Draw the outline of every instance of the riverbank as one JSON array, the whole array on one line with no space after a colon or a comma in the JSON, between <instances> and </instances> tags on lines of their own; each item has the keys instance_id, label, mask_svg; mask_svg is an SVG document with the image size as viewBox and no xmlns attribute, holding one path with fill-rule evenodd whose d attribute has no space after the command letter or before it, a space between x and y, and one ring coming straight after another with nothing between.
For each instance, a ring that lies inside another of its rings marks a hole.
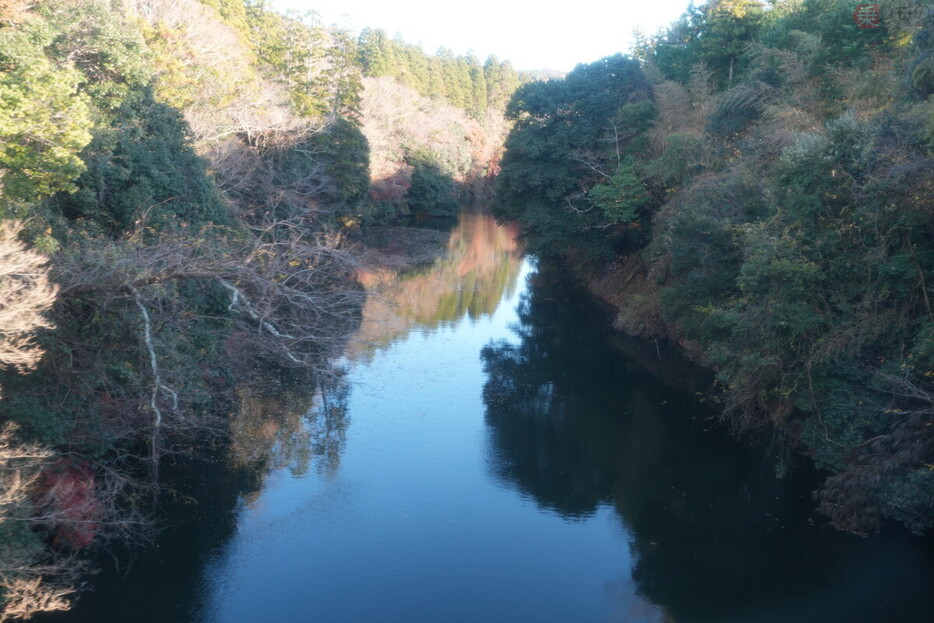
<instances>
[{"instance_id":1,"label":"riverbank","mask_svg":"<svg viewBox=\"0 0 934 623\"><path fill-rule=\"evenodd\" d=\"M49 618L49 623L88 623L129 620L145 623L295 621L312 612L322 620L497 620L760 623L879 620L914 623L934 612L928 585L934 576L934 560L903 531L868 540L832 531L815 514L799 473L776 480L773 460L755 448L744 447L709 420L713 411L692 392L693 368L661 344L614 334L606 312L565 267L519 258L509 231L473 214L452 231L445 256L415 269L401 271L367 302L360 329L342 361L342 380L303 412L302 388L279 383L256 395L239 430L240 457L271 455L258 471L237 475L216 464L204 472L210 492L172 506L173 524L128 572L110 568L73 612ZM202 476L184 468L181 476Z\"/></svg>"},{"instance_id":2,"label":"riverbank","mask_svg":"<svg viewBox=\"0 0 934 623\"><path fill-rule=\"evenodd\" d=\"M934 306L929 295L934 272L931 249L931 142L925 98L932 86L918 69L931 59L931 21L918 12L890 30L865 33L853 28L831 32L847 18L834 3L814 0L762 12L758 3L747 3L751 11L728 17L715 7L685 14L682 22L641 49L638 59L619 55L577 67L563 79L522 86L509 109L514 125L507 141L493 209L498 218L520 222L529 251L542 256L567 256L595 272L583 278L616 309L615 325L628 333L650 337L663 336L715 371L724 402L721 416L737 432L771 435L810 457L828 476L817 492L817 507L841 529L867 535L878 531L884 518L894 518L920 533L934 528L934 334ZM745 67L718 73L705 47L721 18L747 21L747 47L758 50ZM852 85L887 83L884 93Z\"/></svg>"}]
</instances>

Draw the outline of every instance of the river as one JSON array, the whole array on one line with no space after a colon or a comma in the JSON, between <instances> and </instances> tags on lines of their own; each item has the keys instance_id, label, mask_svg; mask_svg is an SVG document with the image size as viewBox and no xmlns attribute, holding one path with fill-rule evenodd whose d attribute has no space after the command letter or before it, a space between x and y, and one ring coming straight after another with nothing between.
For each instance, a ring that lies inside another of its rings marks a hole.
<instances>
[{"instance_id":1,"label":"river","mask_svg":"<svg viewBox=\"0 0 934 623\"><path fill-rule=\"evenodd\" d=\"M464 214L449 238L446 255L428 266L364 270L360 277L373 290L359 331L334 375L309 397L284 385L266 393L243 394L228 462L201 465L197 474L211 482L198 497L172 500L169 527L129 565L104 570L72 612L42 620L66 622L209 623L338 621L771 622L934 621L934 557L929 544L892 526L872 540L834 532L813 511L811 475L795 471L779 479L774 454L761 446L745 447L716 426L704 391L708 378L667 349L612 334L604 311L557 269L520 256L510 230L496 226L488 216ZM264 464L261 474L228 466Z\"/></svg>"}]
</instances>

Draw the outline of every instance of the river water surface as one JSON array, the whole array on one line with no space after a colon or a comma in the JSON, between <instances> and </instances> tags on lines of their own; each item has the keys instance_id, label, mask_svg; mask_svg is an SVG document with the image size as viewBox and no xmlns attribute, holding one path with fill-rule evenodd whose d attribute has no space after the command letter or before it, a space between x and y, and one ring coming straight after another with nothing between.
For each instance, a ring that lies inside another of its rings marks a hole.
<instances>
[{"instance_id":1,"label":"river water surface","mask_svg":"<svg viewBox=\"0 0 934 623\"><path fill-rule=\"evenodd\" d=\"M895 529L869 540L833 532L814 514L807 476L776 477L776 463L763 448L744 448L711 422L712 408L704 403L705 377L665 349L612 335L603 312L556 270L519 257L510 231L479 215L464 215L451 235L446 257L429 266L403 271L373 269L360 275L373 291L359 332L342 363L345 373L331 380L311 403L288 399L288 390L242 399L248 407L235 420L234 463L262 462L268 467L258 479L238 478L221 466L203 468L213 484L201 499L176 501L175 522L128 570L106 571L74 611L54 621L214 622L546 621L787 622L932 621L934 574L930 544Z\"/></svg>"}]
</instances>

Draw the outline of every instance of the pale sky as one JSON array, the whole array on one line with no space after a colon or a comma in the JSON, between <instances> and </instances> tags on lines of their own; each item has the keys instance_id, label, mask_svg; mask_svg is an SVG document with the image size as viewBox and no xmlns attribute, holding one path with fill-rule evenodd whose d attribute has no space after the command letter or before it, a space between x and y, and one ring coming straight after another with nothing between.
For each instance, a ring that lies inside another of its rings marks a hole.
<instances>
[{"instance_id":1,"label":"pale sky","mask_svg":"<svg viewBox=\"0 0 934 623\"><path fill-rule=\"evenodd\" d=\"M381 28L391 36L401 33L406 43L421 44L426 53L433 54L441 44L459 55L472 51L482 62L491 52L502 60L509 59L515 68L521 70L544 69L570 70L578 63L587 63L618 52L627 52L631 46L633 28L640 27L645 33L653 33L676 19L687 7L689 0L578 0L559 4L553 3L507 0L470 0L463 2L442 0L272 0L277 9L316 10L322 17L325 24L337 24L357 33L364 27Z\"/></svg>"}]
</instances>

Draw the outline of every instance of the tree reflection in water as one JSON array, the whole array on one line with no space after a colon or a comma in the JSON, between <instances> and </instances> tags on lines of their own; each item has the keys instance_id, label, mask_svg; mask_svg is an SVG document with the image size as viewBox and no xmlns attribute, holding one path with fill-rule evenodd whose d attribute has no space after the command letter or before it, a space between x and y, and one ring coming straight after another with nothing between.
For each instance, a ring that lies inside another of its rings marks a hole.
<instances>
[{"instance_id":1,"label":"tree reflection in water","mask_svg":"<svg viewBox=\"0 0 934 623\"><path fill-rule=\"evenodd\" d=\"M115 621L158 623L201 620L196 614L203 601L203 570L213 564L235 538L242 505L250 506L261 496L271 470L287 469L296 477L313 469L328 479L338 471L348 425L347 406L349 389L343 369L322 370L313 378L307 374L259 365L250 371L241 370L236 391L237 403L231 416L231 438L221 443L218 452L225 453L229 460L205 461L183 456L167 456L162 472L163 479L175 489L161 499L164 516L168 518L153 547L136 554L129 567L123 558L103 556L100 561L103 571L94 578L94 590L82 596L72 611L41 620L75 623L96 623Z\"/></svg>"},{"instance_id":2,"label":"tree reflection in water","mask_svg":"<svg viewBox=\"0 0 934 623\"><path fill-rule=\"evenodd\" d=\"M231 460L236 467L258 467L265 471L287 468L293 476L303 476L313 464L319 474L329 476L336 473L346 438L346 431L349 421L347 410L349 388L346 378L346 370L334 368L318 376L317 382L290 378L282 373L278 377L264 376L262 382L249 382L240 384L237 389L238 406L231 420L232 443L230 449Z\"/></svg>"},{"instance_id":3,"label":"tree reflection in water","mask_svg":"<svg viewBox=\"0 0 934 623\"><path fill-rule=\"evenodd\" d=\"M357 275L370 295L364 308L361 326L349 352L349 358L358 359L407 335L414 328L432 328L467 317L475 319L492 314L503 295L514 292L521 263L515 239L516 227L499 225L487 214L466 212L461 214L447 241L432 253L404 246L405 238L419 240L418 230L407 229L402 233L389 231L369 255L369 260ZM438 232L422 232L432 234L421 246L437 242ZM411 262L427 256L435 256L427 262L412 267Z\"/></svg>"},{"instance_id":4,"label":"tree reflection in water","mask_svg":"<svg viewBox=\"0 0 934 623\"><path fill-rule=\"evenodd\" d=\"M824 528L811 513L813 506L807 474L776 479L774 463L764 452L740 446L710 421L711 412L683 390L697 370L671 361L664 377L675 382L667 386L613 346L614 337L593 328L608 324L602 313L554 267L541 265L519 307L518 344L493 343L482 352L487 378L484 391L489 438L490 470L496 478L537 501L540 506L573 521L584 520L602 506L613 506L629 533L635 561L632 573L641 594L662 607L676 621L915 621L921 612L931 614L931 598L925 586L934 576L930 561L910 536L898 533L868 542Z\"/></svg>"}]
</instances>

